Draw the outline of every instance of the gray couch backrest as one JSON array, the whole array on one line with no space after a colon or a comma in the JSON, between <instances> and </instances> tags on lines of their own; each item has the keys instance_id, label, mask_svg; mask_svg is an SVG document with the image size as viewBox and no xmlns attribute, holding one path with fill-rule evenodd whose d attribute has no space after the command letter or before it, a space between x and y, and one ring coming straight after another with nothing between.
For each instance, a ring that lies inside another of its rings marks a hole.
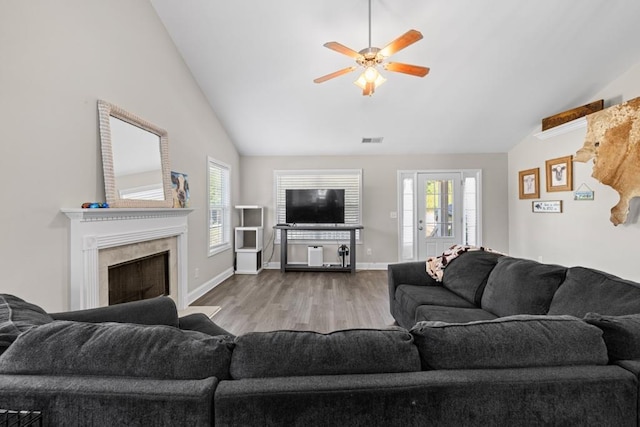
<instances>
[{"instance_id":1,"label":"gray couch backrest","mask_svg":"<svg viewBox=\"0 0 640 427\"><path fill-rule=\"evenodd\" d=\"M583 267L570 267L567 272L566 279L555 294L552 299L548 314L567 314L582 318L588 312L610 315L622 315L640 313L640 283L622 279L616 276L596 270Z\"/></svg>"},{"instance_id":2,"label":"gray couch backrest","mask_svg":"<svg viewBox=\"0 0 640 427\"><path fill-rule=\"evenodd\" d=\"M550 264L544 264L531 260L509 257L504 257L499 259L497 264L490 274L481 301L481 308L501 317L522 314L547 314L552 298L565 279L567 268L562 266ZM571 314L562 312L557 314Z\"/></svg>"},{"instance_id":3,"label":"gray couch backrest","mask_svg":"<svg viewBox=\"0 0 640 427\"><path fill-rule=\"evenodd\" d=\"M472 303L479 306L489 275L498 261L503 255L493 252L479 251L470 251L460 255L459 257L451 261L444 270L442 284L448 289Z\"/></svg>"},{"instance_id":4,"label":"gray couch backrest","mask_svg":"<svg viewBox=\"0 0 640 427\"><path fill-rule=\"evenodd\" d=\"M420 358L412 336L407 330L400 328L382 330L370 329L350 329L323 334L315 332L281 330L281 331L249 333L236 337L230 371L233 379L323 375L391 373L420 371Z\"/></svg>"}]
</instances>

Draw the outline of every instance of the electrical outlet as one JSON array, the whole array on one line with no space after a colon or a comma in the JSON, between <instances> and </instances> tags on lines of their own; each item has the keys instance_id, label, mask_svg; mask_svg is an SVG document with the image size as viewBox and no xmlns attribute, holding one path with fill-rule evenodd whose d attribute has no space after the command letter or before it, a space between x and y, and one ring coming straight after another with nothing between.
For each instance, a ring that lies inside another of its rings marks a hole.
<instances>
[{"instance_id":1,"label":"electrical outlet","mask_svg":"<svg viewBox=\"0 0 640 427\"><path fill-rule=\"evenodd\" d=\"M199 278L199 268L195 268L194 273L194 278L197 278L195 279Z\"/></svg>"},{"instance_id":2,"label":"electrical outlet","mask_svg":"<svg viewBox=\"0 0 640 427\"><path fill-rule=\"evenodd\" d=\"M373 255L372 254L372 250L371 248L367 248L366 250L366 254L369 256Z\"/></svg>"},{"instance_id":3,"label":"electrical outlet","mask_svg":"<svg viewBox=\"0 0 640 427\"><path fill-rule=\"evenodd\" d=\"M391 211L390 214L390 219L397 219L398 216L396 211Z\"/></svg>"}]
</instances>

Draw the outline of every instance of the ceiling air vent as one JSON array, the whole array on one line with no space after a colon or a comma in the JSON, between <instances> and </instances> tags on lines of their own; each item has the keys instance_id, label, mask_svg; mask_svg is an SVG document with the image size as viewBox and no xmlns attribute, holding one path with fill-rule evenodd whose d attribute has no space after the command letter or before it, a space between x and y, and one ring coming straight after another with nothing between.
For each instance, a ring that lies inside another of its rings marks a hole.
<instances>
[{"instance_id":1,"label":"ceiling air vent","mask_svg":"<svg viewBox=\"0 0 640 427\"><path fill-rule=\"evenodd\" d=\"M383 137L363 137L362 139L362 143L381 143L383 139Z\"/></svg>"}]
</instances>

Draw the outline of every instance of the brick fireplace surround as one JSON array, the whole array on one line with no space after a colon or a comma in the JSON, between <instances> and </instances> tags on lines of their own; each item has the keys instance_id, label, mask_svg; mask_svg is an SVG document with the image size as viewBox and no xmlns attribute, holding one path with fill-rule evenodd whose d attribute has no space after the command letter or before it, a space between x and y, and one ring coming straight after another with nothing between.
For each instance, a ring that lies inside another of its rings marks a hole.
<instances>
[{"instance_id":1,"label":"brick fireplace surround","mask_svg":"<svg viewBox=\"0 0 640 427\"><path fill-rule=\"evenodd\" d=\"M188 306L187 271L188 264L187 255L187 237L188 233L187 218L192 209L152 208L109 208L105 209L61 209L70 218L70 309L75 310L92 308L108 305L108 277L106 271L109 265L168 249L170 268L170 295L175 301L179 310Z\"/></svg>"}]
</instances>

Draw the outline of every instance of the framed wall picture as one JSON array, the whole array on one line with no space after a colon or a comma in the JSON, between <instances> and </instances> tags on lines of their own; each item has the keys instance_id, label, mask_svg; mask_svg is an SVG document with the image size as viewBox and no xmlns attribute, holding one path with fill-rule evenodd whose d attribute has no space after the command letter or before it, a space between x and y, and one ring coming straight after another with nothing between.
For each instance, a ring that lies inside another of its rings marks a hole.
<instances>
[{"instance_id":1,"label":"framed wall picture","mask_svg":"<svg viewBox=\"0 0 640 427\"><path fill-rule=\"evenodd\" d=\"M534 168L532 169L524 170L519 172L519 199L530 199L539 198L539 168Z\"/></svg>"},{"instance_id":2,"label":"framed wall picture","mask_svg":"<svg viewBox=\"0 0 640 427\"><path fill-rule=\"evenodd\" d=\"M171 171L172 191L173 204L173 208L188 208L189 204L190 192L187 174L173 171Z\"/></svg>"},{"instance_id":3,"label":"framed wall picture","mask_svg":"<svg viewBox=\"0 0 640 427\"><path fill-rule=\"evenodd\" d=\"M568 191L572 191L573 187L572 176L573 178L572 163L572 156L562 157L546 161L546 188L547 192Z\"/></svg>"},{"instance_id":4,"label":"framed wall picture","mask_svg":"<svg viewBox=\"0 0 640 427\"><path fill-rule=\"evenodd\" d=\"M562 200L556 200L552 201L532 201L532 212L537 213L562 213Z\"/></svg>"}]
</instances>

